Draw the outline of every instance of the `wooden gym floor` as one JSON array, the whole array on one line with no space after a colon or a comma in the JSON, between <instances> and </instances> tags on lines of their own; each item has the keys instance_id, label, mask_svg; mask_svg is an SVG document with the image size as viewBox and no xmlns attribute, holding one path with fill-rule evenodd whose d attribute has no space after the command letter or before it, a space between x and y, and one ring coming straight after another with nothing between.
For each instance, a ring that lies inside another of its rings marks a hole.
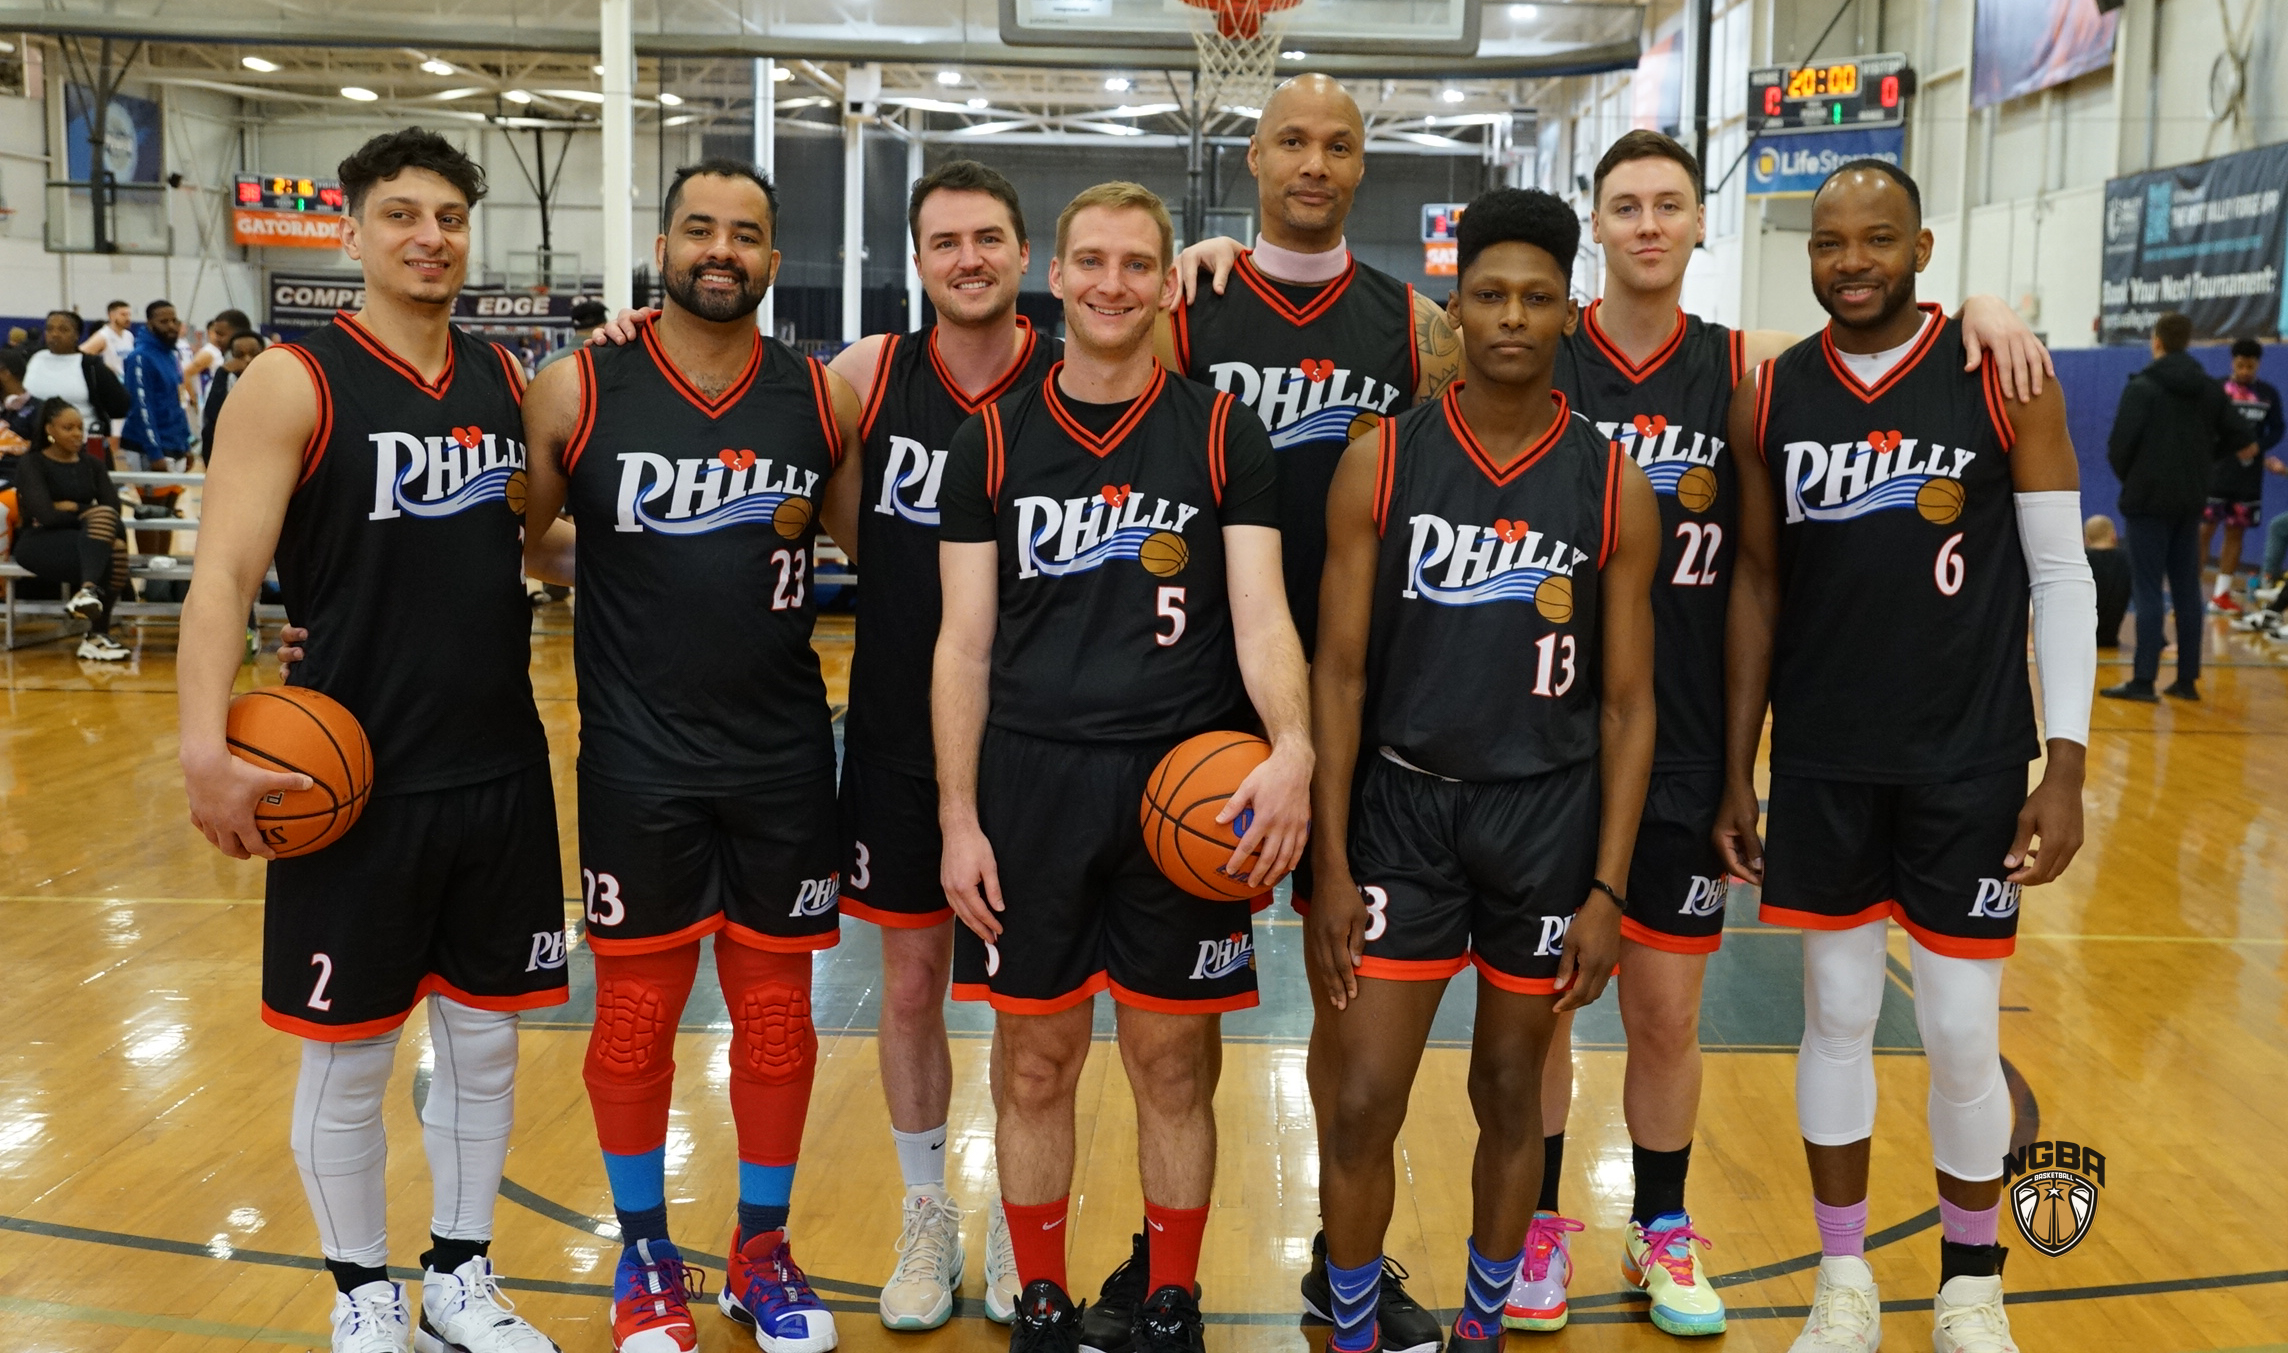
<instances>
[{"instance_id":1,"label":"wooden gym floor","mask_svg":"<svg viewBox=\"0 0 2288 1353\"><path fill-rule=\"evenodd\" d=\"M285 1141L297 1047L257 1021L262 866L224 860L188 826L175 761L172 627L126 628L136 658L116 667L77 663L61 642L0 656L0 930L8 939L0 1059L0 1349L197 1351L323 1347L330 1290ZM2287 1349L2288 1261L2275 1245L2288 1184L2288 884L2288 654L2217 631L2202 705L2099 703L2090 765L2088 846L2065 881L2031 895L2004 992L2003 1052L2016 1073L2019 1139L2072 1139L2104 1152L2108 1178L2090 1235L2064 1257L2046 1258L2004 1226L2016 1337L2025 1349ZM968 1301L941 1332L891 1336L872 1313L898 1228L896 1169L875 1072L876 932L853 920L817 965L823 1062L793 1209L798 1253L840 1314L843 1348L867 1353L985 1353L1006 1343L975 1302L993 1168L983 1012L955 1006L954 1190L970 1208ZM1792 1109L1793 1051L1801 1029L1797 942L1753 923L1753 890L1742 890L1708 987L1706 1091L1690 1197L1732 1312L1730 1346L1780 1351L1797 1331L1818 1251ZM1293 915L1281 909L1258 931L1265 1004L1228 1019L1221 1172L1203 1276L1213 1351L1301 1350L1294 1284L1315 1226L1315 1156L1303 1070L1306 1014ZM574 1003L527 1020L519 1117L493 1252L520 1306L573 1353L609 1349L610 1210L579 1073L591 996L585 951L574 944ZM1618 1022L1610 992L1580 1021L1564 1210L1583 1219L1571 1330L1511 1342L1596 1350L1664 1344L1618 1279L1616 1249L1631 1187ZM1938 1244L1904 936L1893 930L1893 981L1878 1039L1882 1093L1869 1241L1894 1348L1926 1346ZM1389 1243L1428 1305L1458 1304L1471 1130L1464 1091L1469 992L1454 988L1401 1145L1401 1198ZM720 1255L735 1199L720 1004L703 987L684 1023L670 1163L675 1225L690 1251ZM1140 1213L1125 1085L1106 1046L1084 1080L1072 1244L1076 1293L1087 1294L1124 1254ZM426 1089L424 1021L415 1014L390 1102L393 1257L410 1265L423 1246L428 1197L415 1105ZM571 768L576 739L568 614L558 605L538 617L533 670L556 756L568 899L577 896ZM838 699L847 662L847 621L827 620L820 641ZM752 1346L716 1314L700 1314L703 1349ZM275 682L267 657L244 680Z\"/></svg>"}]
</instances>

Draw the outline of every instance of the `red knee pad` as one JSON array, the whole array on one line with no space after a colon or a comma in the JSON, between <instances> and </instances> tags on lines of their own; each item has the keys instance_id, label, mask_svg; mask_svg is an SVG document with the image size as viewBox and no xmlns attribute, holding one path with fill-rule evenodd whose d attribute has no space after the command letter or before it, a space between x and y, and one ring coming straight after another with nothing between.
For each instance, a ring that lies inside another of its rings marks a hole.
<instances>
[{"instance_id":1,"label":"red knee pad","mask_svg":"<svg viewBox=\"0 0 2288 1353\"><path fill-rule=\"evenodd\" d=\"M716 939L717 966L733 1028L730 1050L730 1093L741 1159L756 1164L787 1164L797 1159L816 1069L817 1040L810 1009L810 954L784 954L750 948L718 935Z\"/></svg>"},{"instance_id":2,"label":"red knee pad","mask_svg":"<svg viewBox=\"0 0 2288 1353\"><path fill-rule=\"evenodd\" d=\"M617 1154L642 1153L664 1144L672 1092L675 1034L692 986L697 964L697 944L645 955L596 955L597 988L596 1014L583 1070L602 1147Z\"/></svg>"}]
</instances>

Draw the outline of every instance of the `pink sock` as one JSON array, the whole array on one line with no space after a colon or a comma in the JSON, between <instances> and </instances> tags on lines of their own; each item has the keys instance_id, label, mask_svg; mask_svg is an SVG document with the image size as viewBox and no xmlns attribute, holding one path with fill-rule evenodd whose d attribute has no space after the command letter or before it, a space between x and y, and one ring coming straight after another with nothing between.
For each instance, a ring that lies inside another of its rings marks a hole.
<instances>
[{"instance_id":1,"label":"pink sock","mask_svg":"<svg viewBox=\"0 0 2288 1353\"><path fill-rule=\"evenodd\" d=\"M1828 1205L1814 1199L1813 1206L1816 1223L1821 1235L1823 1257L1846 1256L1863 1257L1868 1205L1865 1199L1846 1205Z\"/></svg>"},{"instance_id":2,"label":"pink sock","mask_svg":"<svg viewBox=\"0 0 2288 1353\"><path fill-rule=\"evenodd\" d=\"M1998 1243L2000 1204L1981 1210L1973 1211L1956 1206L1942 1198L1939 1203L1944 1240L1962 1244L1988 1246Z\"/></svg>"}]
</instances>

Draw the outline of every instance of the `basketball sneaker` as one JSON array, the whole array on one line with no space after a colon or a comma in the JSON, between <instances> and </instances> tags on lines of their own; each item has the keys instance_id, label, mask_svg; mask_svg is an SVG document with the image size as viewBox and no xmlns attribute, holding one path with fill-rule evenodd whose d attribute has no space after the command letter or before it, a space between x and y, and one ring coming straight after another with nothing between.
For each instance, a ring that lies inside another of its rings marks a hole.
<instances>
[{"instance_id":1,"label":"basketball sneaker","mask_svg":"<svg viewBox=\"0 0 2288 1353\"><path fill-rule=\"evenodd\" d=\"M1436 1315L1422 1307L1407 1291L1404 1284L1411 1276L1404 1266L1385 1255L1378 1291L1376 1316L1380 1333L1379 1353L1436 1353L1442 1342L1442 1330ZM1331 1284L1326 1271L1326 1242L1323 1230L1312 1238L1312 1263L1300 1283L1306 1324L1333 1324Z\"/></svg>"},{"instance_id":2,"label":"basketball sneaker","mask_svg":"<svg viewBox=\"0 0 2288 1353\"><path fill-rule=\"evenodd\" d=\"M879 1297L880 1318L885 1327L902 1330L933 1330L949 1320L964 1272L964 1257L960 1236L961 1210L940 1187L926 1186L908 1191L903 1204L903 1227L896 1243L897 1265Z\"/></svg>"},{"instance_id":3,"label":"basketball sneaker","mask_svg":"<svg viewBox=\"0 0 2288 1353\"><path fill-rule=\"evenodd\" d=\"M1204 1353L1203 1322L1195 1295L1173 1283L1151 1292L1136 1313L1134 1346L1138 1353Z\"/></svg>"},{"instance_id":4,"label":"basketball sneaker","mask_svg":"<svg viewBox=\"0 0 2288 1353\"><path fill-rule=\"evenodd\" d=\"M77 658L84 660L110 662L123 661L131 656L130 650L106 634L91 633L83 637L77 648Z\"/></svg>"},{"instance_id":5,"label":"basketball sneaker","mask_svg":"<svg viewBox=\"0 0 2288 1353\"><path fill-rule=\"evenodd\" d=\"M1790 1345L1789 1353L1875 1353L1881 1346L1880 1299L1871 1269L1861 1256L1825 1256L1817 1271L1813 1300L1802 1331Z\"/></svg>"},{"instance_id":6,"label":"basketball sneaker","mask_svg":"<svg viewBox=\"0 0 2288 1353\"><path fill-rule=\"evenodd\" d=\"M1933 1341L1934 1353L2017 1353L2004 1306L2001 1276L1979 1277L1959 1275L1945 1282L1935 1300Z\"/></svg>"},{"instance_id":7,"label":"basketball sneaker","mask_svg":"<svg viewBox=\"0 0 2288 1353\"><path fill-rule=\"evenodd\" d=\"M764 1232L748 1239L735 1230L725 1279L717 1300L724 1315L755 1330L756 1343L768 1353L824 1353L837 1347L838 1337L833 1317L813 1291L799 1266L794 1262L784 1231Z\"/></svg>"},{"instance_id":8,"label":"basketball sneaker","mask_svg":"<svg viewBox=\"0 0 2288 1353\"><path fill-rule=\"evenodd\" d=\"M1695 1336L1722 1333L1727 1324L1722 1300L1705 1278L1696 1248L1712 1248L1711 1243L1692 1229L1687 1214L1680 1212L1660 1216L1648 1228L1631 1219L1624 1240L1624 1276L1651 1297L1650 1318L1655 1327L1674 1336Z\"/></svg>"},{"instance_id":9,"label":"basketball sneaker","mask_svg":"<svg viewBox=\"0 0 2288 1353\"><path fill-rule=\"evenodd\" d=\"M1508 1328L1544 1332L1562 1329L1569 1319L1568 1292L1572 1271L1567 1234L1584 1231L1584 1223L1546 1211L1536 1211L1529 1225L1522 1261L1505 1304L1502 1323Z\"/></svg>"},{"instance_id":10,"label":"basketball sneaker","mask_svg":"<svg viewBox=\"0 0 2288 1353\"><path fill-rule=\"evenodd\" d=\"M987 1318L1005 1326L1015 1321L1022 1285L1019 1281L1013 1249L1002 1201L997 1196L990 1207L985 1256L985 1280L984 1305Z\"/></svg>"},{"instance_id":11,"label":"basketball sneaker","mask_svg":"<svg viewBox=\"0 0 2288 1353\"><path fill-rule=\"evenodd\" d=\"M1083 1310L1074 1306L1068 1294L1054 1282L1044 1278L1028 1284L1020 1295L1009 1341L1009 1353L1078 1353Z\"/></svg>"},{"instance_id":12,"label":"basketball sneaker","mask_svg":"<svg viewBox=\"0 0 2288 1353\"><path fill-rule=\"evenodd\" d=\"M614 1353L693 1353L698 1344L689 1301L698 1290L695 1272L686 1266L676 1248L668 1241L641 1239L624 1250L615 1273L612 1314Z\"/></svg>"},{"instance_id":13,"label":"basketball sneaker","mask_svg":"<svg viewBox=\"0 0 2288 1353\"><path fill-rule=\"evenodd\" d=\"M331 1353L406 1353L410 1321L401 1286L392 1281L377 1281L358 1286L352 1293L336 1293L331 1316Z\"/></svg>"},{"instance_id":14,"label":"basketball sneaker","mask_svg":"<svg viewBox=\"0 0 2288 1353\"><path fill-rule=\"evenodd\" d=\"M502 1293L488 1258L479 1254L449 1273L425 1270L421 1284L422 1316L413 1336L414 1353L561 1353L559 1346L518 1315Z\"/></svg>"},{"instance_id":15,"label":"basketball sneaker","mask_svg":"<svg viewBox=\"0 0 2288 1353\"><path fill-rule=\"evenodd\" d=\"M67 615L84 620L92 620L101 614L104 608L102 598L93 585L82 585L65 605Z\"/></svg>"},{"instance_id":16,"label":"basketball sneaker","mask_svg":"<svg viewBox=\"0 0 2288 1353\"><path fill-rule=\"evenodd\" d=\"M1130 1255L1103 1281L1097 1301L1082 1310L1080 1346L1081 1353L1128 1353L1135 1339L1136 1317L1145 1300L1149 1269L1147 1242L1144 1233L1134 1233Z\"/></svg>"},{"instance_id":17,"label":"basketball sneaker","mask_svg":"<svg viewBox=\"0 0 2288 1353\"><path fill-rule=\"evenodd\" d=\"M1506 1332L1500 1320L1489 1324L1482 1323L1475 1317L1465 1313L1457 1316L1445 1345L1446 1353L1501 1353Z\"/></svg>"}]
</instances>

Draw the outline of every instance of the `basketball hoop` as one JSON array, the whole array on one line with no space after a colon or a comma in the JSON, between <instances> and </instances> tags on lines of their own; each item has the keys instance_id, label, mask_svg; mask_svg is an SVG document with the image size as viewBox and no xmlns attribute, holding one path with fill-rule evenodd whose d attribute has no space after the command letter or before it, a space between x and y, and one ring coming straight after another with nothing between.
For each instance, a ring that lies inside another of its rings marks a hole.
<instances>
[{"instance_id":1,"label":"basketball hoop","mask_svg":"<svg viewBox=\"0 0 2288 1353\"><path fill-rule=\"evenodd\" d=\"M1302 0L1182 0L1194 12L1192 34L1198 58L1198 73L1205 96L1200 102L1204 114L1220 103L1260 108L1276 83L1276 69L1287 17Z\"/></svg>"}]
</instances>

